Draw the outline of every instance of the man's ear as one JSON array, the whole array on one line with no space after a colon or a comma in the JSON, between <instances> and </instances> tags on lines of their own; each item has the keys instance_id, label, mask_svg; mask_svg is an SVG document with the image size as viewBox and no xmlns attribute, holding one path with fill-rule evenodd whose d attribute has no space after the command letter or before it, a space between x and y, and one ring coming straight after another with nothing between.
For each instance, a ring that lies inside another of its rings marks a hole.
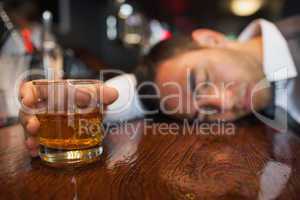
<instances>
[{"instance_id":1,"label":"man's ear","mask_svg":"<svg viewBox=\"0 0 300 200\"><path fill-rule=\"evenodd\" d=\"M209 29L196 29L196 30L192 32L192 37L194 41L198 43L199 46L204 47L213 48L220 47L225 47L228 41L225 36L225 35L219 32L214 31Z\"/></svg>"}]
</instances>

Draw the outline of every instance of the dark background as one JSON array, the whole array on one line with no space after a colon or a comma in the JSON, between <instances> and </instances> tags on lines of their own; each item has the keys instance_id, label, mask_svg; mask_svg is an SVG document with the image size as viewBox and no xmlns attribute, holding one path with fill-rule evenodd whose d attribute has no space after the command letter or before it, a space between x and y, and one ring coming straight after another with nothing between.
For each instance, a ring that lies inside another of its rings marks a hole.
<instances>
[{"instance_id":1,"label":"dark background","mask_svg":"<svg viewBox=\"0 0 300 200\"><path fill-rule=\"evenodd\" d=\"M16 6L25 2L31 2L36 6L35 11L30 17L34 20L40 20L41 13L45 10L51 10L54 14L55 30L59 43L66 48L70 48L83 49L101 60L105 65L122 69L126 71L131 71L138 62L139 52L137 48L126 48L110 41L106 37L106 24L105 22L106 16L112 12L111 8L109 5L109 0L89 0L85 1L79 0L5 0L11 5ZM300 0L265 0L265 5L257 12L250 16L244 17L236 16L229 8L230 0L140 0L132 1L125 1L131 3L150 19L157 19L169 25L170 30L174 33L182 32L187 33L196 28L211 28L225 33L235 38L243 28L254 19L259 18L265 18L272 21L276 21L288 16L294 15L300 13Z\"/></svg>"}]
</instances>

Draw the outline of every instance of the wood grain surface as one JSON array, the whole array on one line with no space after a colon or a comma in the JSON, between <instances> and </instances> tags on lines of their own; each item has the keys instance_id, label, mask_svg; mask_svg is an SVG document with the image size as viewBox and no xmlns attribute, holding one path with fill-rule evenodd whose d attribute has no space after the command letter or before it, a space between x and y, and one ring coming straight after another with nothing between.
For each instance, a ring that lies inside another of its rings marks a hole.
<instances>
[{"instance_id":1,"label":"wood grain surface","mask_svg":"<svg viewBox=\"0 0 300 200\"><path fill-rule=\"evenodd\" d=\"M279 133L257 122L238 123L234 124L234 132L229 134L226 127L220 131L216 127L209 130L202 126L196 126L192 127L185 124L174 122L150 122L146 120L138 120L125 125L112 126L104 141L104 152L101 161L81 168L73 168L56 169L45 166L38 158L31 159L24 146L24 136L22 127L18 125L0 129L0 199L27 199L32 200L39 199L49 199L78 200L82 199L127 200L151 200L161 199L171 200L226 199L230 200L241 199L300 199L300 139L295 133L289 132Z\"/></svg>"}]
</instances>

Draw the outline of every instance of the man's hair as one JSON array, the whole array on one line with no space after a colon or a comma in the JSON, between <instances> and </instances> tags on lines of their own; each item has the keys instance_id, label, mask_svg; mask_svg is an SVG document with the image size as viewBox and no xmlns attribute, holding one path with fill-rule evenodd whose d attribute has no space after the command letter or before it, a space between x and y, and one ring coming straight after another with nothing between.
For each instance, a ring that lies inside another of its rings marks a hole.
<instances>
[{"instance_id":1,"label":"man's hair","mask_svg":"<svg viewBox=\"0 0 300 200\"><path fill-rule=\"evenodd\" d=\"M158 66L167 60L175 57L189 51L196 50L200 48L198 44L194 42L192 38L187 36L176 36L166 40L159 43L152 48L147 55L144 56L141 61L135 72L136 77L138 85L139 85L145 82L154 82ZM159 105L159 99L141 99L143 103L146 108L151 110L157 108ZM155 95L156 93L155 89L151 85L146 85L138 89L139 95Z\"/></svg>"}]
</instances>

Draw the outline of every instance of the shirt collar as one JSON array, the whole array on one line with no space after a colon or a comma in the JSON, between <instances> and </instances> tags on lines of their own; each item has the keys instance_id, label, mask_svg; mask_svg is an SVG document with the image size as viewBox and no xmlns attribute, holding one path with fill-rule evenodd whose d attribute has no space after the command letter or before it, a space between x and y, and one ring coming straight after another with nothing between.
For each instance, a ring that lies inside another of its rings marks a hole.
<instances>
[{"instance_id":1,"label":"shirt collar","mask_svg":"<svg viewBox=\"0 0 300 200\"><path fill-rule=\"evenodd\" d=\"M287 42L281 33L276 26L272 23L266 20L262 19L258 19L251 23L240 35L238 39L241 42L245 42L256 36L262 35L263 39L263 67L266 78L270 81L276 81L283 80L296 77L297 73L296 67L289 49Z\"/></svg>"}]
</instances>

